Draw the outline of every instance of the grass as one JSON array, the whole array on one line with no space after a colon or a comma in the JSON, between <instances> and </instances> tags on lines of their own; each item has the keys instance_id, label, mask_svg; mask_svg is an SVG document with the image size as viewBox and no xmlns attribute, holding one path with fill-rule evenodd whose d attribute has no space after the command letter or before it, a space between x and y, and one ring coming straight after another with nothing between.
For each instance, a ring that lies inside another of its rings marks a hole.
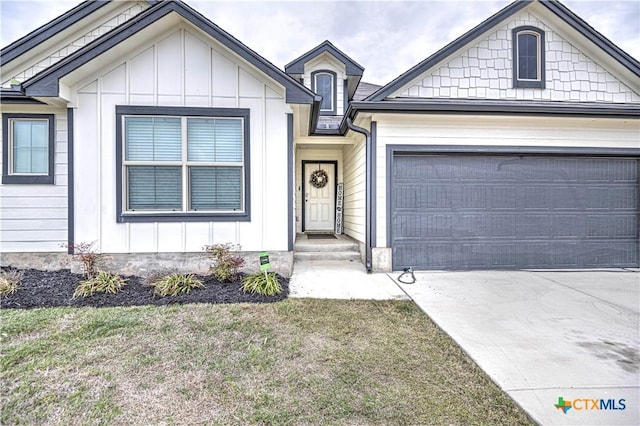
<instances>
[{"instance_id":1,"label":"grass","mask_svg":"<svg viewBox=\"0 0 640 426\"><path fill-rule=\"evenodd\" d=\"M484 375L470 359L410 301L337 301L290 299L275 304L191 305L161 307L1 310L1 424L105 424L319 425L532 424L518 407Z\"/></svg>"}]
</instances>

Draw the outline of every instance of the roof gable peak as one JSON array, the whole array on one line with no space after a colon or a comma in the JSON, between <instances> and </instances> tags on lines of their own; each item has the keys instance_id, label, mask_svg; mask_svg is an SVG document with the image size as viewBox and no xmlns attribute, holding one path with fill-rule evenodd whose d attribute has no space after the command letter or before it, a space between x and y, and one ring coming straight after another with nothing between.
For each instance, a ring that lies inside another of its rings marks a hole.
<instances>
[{"instance_id":1,"label":"roof gable peak","mask_svg":"<svg viewBox=\"0 0 640 426\"><path fill-rule=\"evenodd\" d=\"M345 65L346 73L347 76L363 76L364 68L331 43L328 39L317 46L285 65L285 72L288 74L303 74L305 64L326 52L338 60Z\"/></svg>"},{"instance_id":2,"label":"roof gable peak","mask_svg":"<svg viewBox=\"0 0 640 426\"><path fill-rule=\"evenodd\" d=\"M92 60L170 13L176 13L211 37L224 45L237 55L286 88L287 103L295 103L314 104L318 101L313 93L274 65L182 1L174 0L157 2L134 19L123 24L119 27L92 42L63 60L36 75L24 83L22 87L27 96L58 96L60 79L71 72Z\"/></svg>"},{"instance_id":3,"label":"roof gable peak","mask_svg":"<svg viewBox=\"0 0 640 426\"><path fill-rule=\"evenodd\" d=\"M516 0L481 23L399 76L365 99L365 101L381 101L397 92L420 76L432 69L475 40L501 23L530 7L535 7L538 11L543 10L557 18L579 34L623 67L630 75L634 75L636 79L640 76L640 63L590 26L583 20L557 0Z\"/></svg>"}]
</instances>

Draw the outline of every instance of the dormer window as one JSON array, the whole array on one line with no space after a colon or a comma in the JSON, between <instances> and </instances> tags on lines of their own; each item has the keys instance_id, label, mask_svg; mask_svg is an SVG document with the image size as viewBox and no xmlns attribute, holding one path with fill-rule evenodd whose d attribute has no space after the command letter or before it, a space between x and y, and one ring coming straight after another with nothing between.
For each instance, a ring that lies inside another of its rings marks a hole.
<instances>
[{"instance_id":1,"label":"dormer window","mask_svg":"<svg viewBox=\"0 0 640 426\"><path fill-rule=\"evenodd\" d=\"M518 88L545 88L545 71L544 32L537 28L528 26L520 27L514 29L512 34L513 40L513 87Z\"/></svg>"},{"instance_id":2,"label":"dormer window","mask_svg":"<svg viewBox=\"0 0 640 426\"><path fill-rule=\"evenodd\" d=\"M321 114L326 115L336 115L336 99L337 95L336 80L336 72L322 70L312 73L312 83L313 85L312 90L318 95L323 97L320 109Z\"/></svg>"}]
</instances>

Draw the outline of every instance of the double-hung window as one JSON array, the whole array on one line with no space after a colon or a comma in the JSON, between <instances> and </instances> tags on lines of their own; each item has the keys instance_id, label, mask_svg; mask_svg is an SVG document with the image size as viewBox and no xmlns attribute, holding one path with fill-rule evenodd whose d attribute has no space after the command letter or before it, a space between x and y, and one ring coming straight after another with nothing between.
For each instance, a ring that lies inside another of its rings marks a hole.
<instances>
[{"instance_id":1,"label":"double-hung window","mask_svg":"<svg viewBox=\"0 0 640 426\"><path fill-rule=\"evenodd\" d=\"M336 78L336 74L331 71L317 71L312 73L312 78L313 86L312 88L316 94L322 96L322 100L320 108L320 113L326 115L336 115L336 99L337 95Z\"/></svg>"},{"instance_id":2,"label":"double-hung window","mask_svg":"<svg viewBox=\"0 0 640 426\"><path fill-rule=\"evenodd\" d=\"M119 187L121 191L118 221L225 220L248 220L249 134L249 110L238 109L149 107L117 106L118 132Z\"/></svg>"},{"instance_id":3,"label":"double-hung window","mask_svg":"<svg viewBox=\"0 0 640 426\"><path fill-rule=\"evenodd\" d=\"M525 88L545 88L545 68L544 31L534 27L526 26L514 29L512 34L513 40L513 86Z\"/></svg>"},{"instance_id":4,"label":"double-hung window","mask_svg":"<svg viewBox=\"0 0 640 426\"><path fill-rule=\"evenodd\" d=\"M2 115L3 125L3 167L2 184L54 184L54 137L55 133L54 124L54 114L13 114L7 113Z\"/></svg>"}]
</instances>

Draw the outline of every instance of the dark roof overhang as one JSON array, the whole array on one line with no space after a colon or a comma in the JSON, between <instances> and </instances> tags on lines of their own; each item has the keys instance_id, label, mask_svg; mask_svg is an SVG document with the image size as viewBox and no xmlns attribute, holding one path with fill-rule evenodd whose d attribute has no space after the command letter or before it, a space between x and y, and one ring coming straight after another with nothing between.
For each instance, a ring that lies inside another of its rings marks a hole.
<instances>
[{"instance_id":1,"label":"dark roof overhang","mask_svg":"<svg viewBox=\"0 0 640 426\"><path fill-rule=\"evenodd\" d=\"M0 104L36 104L40 105L44 104L44 103L36 99L26 96L21 90L9 89L2 88L0 91Z\"/></svg>"},{"instance_id":2,"label":"dark roof overhang","mask_svg":"<svg viewBox=\"0 0 640 426\"><path fill-rule=\"evenodd\" d=\"M178 0L159 2L142 12L138 16L90 43L66 58L37 74L22 84L22 88L27 96L34 97L57 97L59 93L59 80L66 75L92 60L168 14L174 12L221 43L271 78L286 88L286 103L313 104L317 102L315 94L271 63L187 5Z\"/></svg>"},{"instance_id":3,"label":"dark roof overhang","mask_svg":"<svg viewBox=\"0 0 640 426\"><path fill-rule=\"evenodd\" d=\"M5 65L63 30L81 20L109 3L109 0L96 0L94 1L85 1L63 14L9 45L0 50L0 63Z\"/></svg>"},{"instance_id":4,"label":"dark roof overhang","mask_svg":"<svg viewBox=\"0 0 640 426\"><path fill-rule=\"evenodd\" d=\"M304 74L304 65L317 56L325 52L329 53L345 65L347 76L363 76L364 68L344 53L337 48L326 39L324 42L289 63L285 67L285 72L289 74Z\"/></svg>"},{"instance_id":5,"label":"dark roof overhang","mask_svg":"<svg viewBox=\"0 0 640 426\"><path fill-rule=\"evenodd\" d=\"M640 63L590 26L565 6L556 0L517 0L507 6L460 37L399 76L368 97L367 101L382 101L425 72L504 20L518 12L534 2L541 4L569 25L582 35L623 65L637 76L640 76Z\"/></svg>"},{"instance_id":6,"label":"dark roof overhang","mask_svg":"<svg viewBox=\"0 0 640 426\"><path fill-rule=\"evenodd\" d=\"M636 119L640 118L640 105L628 104L580 103L545 101L512 101L469 99L427 99L399 98L392 100L351 102L345 114L345 118L341 124L341 130L346 130L346 117L354 119L359 112L381 113L436 114L491 115L551 116L594 117L617 118L629 118Z\"/></svg>"}]
</instances>

